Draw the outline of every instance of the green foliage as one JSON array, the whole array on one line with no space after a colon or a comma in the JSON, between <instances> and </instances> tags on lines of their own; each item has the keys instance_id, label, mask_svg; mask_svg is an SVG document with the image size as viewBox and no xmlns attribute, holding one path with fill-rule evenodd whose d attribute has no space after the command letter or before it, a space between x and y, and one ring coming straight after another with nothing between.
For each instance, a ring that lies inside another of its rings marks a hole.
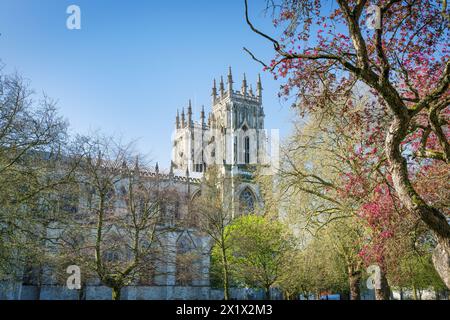
<instances>
[{"instance_id":1,"label":"green foliage","mask_svg":"<svg viewBox=\"0 0 450 320\"><path fill-rule=\"evenodd\" d=\"M387 254L388 277L391 285L397 288L408 289L412 290L415 296L417 291L430 290L441 291L447 288L433 266L432 259L432 244L426 237L430 235L428 230L418 228L417 232L422 235L419 239L406 235L401 238L396 239L390 243L388 255Z\"/></svg>"},{"instance_id":2,"label":"green foliage","mask_svg":"<svg viewBox=\"0 0 450 320\"><path fill-rule=\"evenodd\" d=\"M400 269L405 276L403 280L403 287L422 290L432 288L436 290L443 290L446 288L445 285L437 273L433 266L430 254L424 256L414 255L407 257L403 258L400 262Z\"/></svg>"},{"instance_id":3,"label":"green foliage","mask_svg":"<svg viewBox=\"0 0 450 320\"><path fill-rule=\"evenodd\" d=\"M349 286L348 269L351 264L356 271L360 267L359 262L356 256L357 254L352 246L353 242L350 241L351 233L344 234L344 229L337 226L347 223L344 221L339 221L334 224L330 224L325 227L313 237L308 237L301 249L296 251L291 263L287 265L284 273L280 278L279 284L288 299L301 295L306 298L311 297L315 297L324 292L340 293L346 294L349 290ZM349 255L344 254L345 250Z\"/></svg>"},{"instance_id":4,"label":"green foliage","mask_svg":"<svg viewBox=\"0 0 450 320\"><path fill-rule=\"evenodd\" d=\"M293 238L286 227L280 222L275 220L271 220L265 217L253 215L243 216L233 221L228 227L226 242L228 248L227 252L227 256L233 281L239 286L268 289L276 284L278 280L291 260L294 246ZM215 262L219 260L220 254L219 248L215 246L212 254L213 270L215 270Z\"/></svg>"}]
</instances>

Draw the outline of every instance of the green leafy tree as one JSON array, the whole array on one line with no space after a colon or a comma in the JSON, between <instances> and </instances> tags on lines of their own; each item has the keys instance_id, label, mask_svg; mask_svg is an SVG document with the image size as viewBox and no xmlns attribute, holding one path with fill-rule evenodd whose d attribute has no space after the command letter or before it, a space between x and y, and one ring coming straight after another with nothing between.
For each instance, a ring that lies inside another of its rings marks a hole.
<instances>
[{"instance_id":1,"label":"green leafy tree","mask_svg":"<svg viewBox=\"0 0 450 320\"><path fill-rule=\"evenodd\" d=\"M228 253L228 259L232 276L237 283L243 286L255 288L261 288L264 290L266 299L270 299L270 288L275 286L291 260L292 256L292 251L295 247L293 238L289 231L281 222L260 216L252 215L248 215L235 219L232 224L227 227L229 234L226 241L229 248ZM217 254L217 246L213 253Z\"/></svg>"}]
</instances>

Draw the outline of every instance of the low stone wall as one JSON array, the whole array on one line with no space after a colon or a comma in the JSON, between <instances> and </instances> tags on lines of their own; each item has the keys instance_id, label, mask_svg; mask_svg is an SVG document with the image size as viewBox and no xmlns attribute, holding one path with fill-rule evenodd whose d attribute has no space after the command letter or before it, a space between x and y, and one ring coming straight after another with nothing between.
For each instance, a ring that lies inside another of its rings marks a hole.
<instances>
[{"instance_id":1,"label":"low stone wall","mask_svg":"<svg viewBox=\"0 0 450 320\"><path fill-rule=\"evenodd\" d=\"M103 286L88 286L84 288L84 292L77 290L70 290L64 286L54 286L46 285L39 288L35 286L27 286L18 284L4 282L0 284L0 300L77 300L81 299L92 300L110 300L112 294L110 288ZM191 286L187 287L179 286L129 286L122 289L121 295L121 299L126 300L223 300L223 291L219 289L211 289L210 287L198 286ZM264 294L262 290L256 290L241 288L231 288L230 293L232 299L247 300L259 300L264 298ZM272 297L279 298L274 290Z\"/></svg>"},{"instance_id":2,"label":"low stone wall","mask_svg":"<svg viewBox=\"0 0 450 320\"><path fill-rule=\"evenodd\" d=\"M21 295L22 284L18 282L6 281L0 281L0 300L19 300Z\"/></svg>"}]
</instances>

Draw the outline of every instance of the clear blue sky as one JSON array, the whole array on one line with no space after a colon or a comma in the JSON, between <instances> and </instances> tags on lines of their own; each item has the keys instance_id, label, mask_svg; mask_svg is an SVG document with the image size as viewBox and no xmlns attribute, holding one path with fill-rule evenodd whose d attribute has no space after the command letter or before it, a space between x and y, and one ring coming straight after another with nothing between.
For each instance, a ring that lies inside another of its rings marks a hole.
<instances>
[{"instance_id":1,"label":"clear blue sky","mask_svg":"<svg viewBox=\"0 0 450 320\"><path fill-rule=\"evenodd\" d=\"M30 80L34 89L57 99L60 112L70 123L72 132L83 133L98 129L107 134L121 135L126 139L138 139L138 148L165 169L169 166L171 151L171 137L177 108L183 108L191 97L197 119L202 103L209 110L212 80L226 74L228 66L232 65L236 88L240 87L243 72L247 73L248 82L255 84L258 71L262 74L267 128L280 129L282 137L288 133L290 113L289 104L280 102L277 96L280 85L242 50L243 45L250 48L261 58L268 60L273 54L270 44L251 32L245 23L243 0L142 1L84 0L0 0L0 58L6 66L6 72L17 71ZM67 30L66 25L66 8L73 3L81 7L82 30ZM263 1L250 0L255 24L271 32L271 19L262 15Z\"/></svg>"}]
</instances>

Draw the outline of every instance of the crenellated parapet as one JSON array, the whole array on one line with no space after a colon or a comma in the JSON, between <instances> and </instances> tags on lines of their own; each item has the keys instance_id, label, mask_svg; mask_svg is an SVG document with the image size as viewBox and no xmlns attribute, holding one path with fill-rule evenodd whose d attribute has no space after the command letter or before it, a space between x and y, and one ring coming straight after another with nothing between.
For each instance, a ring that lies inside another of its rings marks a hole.
<instances>
[{"instance_id":1,"label":"crenellated parapet","mask_svg":"<svg viewBox=\"0 0 450 320\"><path fill-rule=\"evenodd\" d=\"M139 171L139 174L143 177L154 179L160 179L160 180L177 182L186 183L199 184L201 183L201 179L192 177L179 175L175 175L172 173L161 173L154 170L154 171L147 169L143 169Z\"/></svg>"}]
</instances>

